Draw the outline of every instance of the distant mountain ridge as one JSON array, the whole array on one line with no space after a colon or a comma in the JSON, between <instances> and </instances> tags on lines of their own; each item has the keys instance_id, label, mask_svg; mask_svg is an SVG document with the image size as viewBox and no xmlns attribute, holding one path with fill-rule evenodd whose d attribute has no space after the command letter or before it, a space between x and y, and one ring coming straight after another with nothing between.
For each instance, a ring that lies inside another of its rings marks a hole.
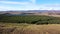
<instances>
[{"instance_id":1,"label":"distant mountain ridge","mask_svg":"<svg viewBox=\"0 0 60 34\"><path fill-rule=\"evenodd\" d=\"M23 14L24 16L24 14L29 15L60 15L60 10L30 10L26 11L0 11L0 14L6 14L10 15L8 14L15 15L19 15Z\"/></svg>"}]
</instances>

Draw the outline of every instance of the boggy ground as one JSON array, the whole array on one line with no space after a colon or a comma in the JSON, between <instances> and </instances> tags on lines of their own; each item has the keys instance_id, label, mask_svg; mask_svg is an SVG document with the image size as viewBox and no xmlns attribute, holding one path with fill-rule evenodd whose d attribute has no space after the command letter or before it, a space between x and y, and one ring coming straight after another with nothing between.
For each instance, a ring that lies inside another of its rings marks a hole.
<instances>
[{"instance_id":1,"label":"boggy ground","mask_svg":"<svg viewBox=\"0 0 60 34\"><path fill-rule=\"evenodd\" d=\"M43 25L34 25L22 24L0 24L0 34L60 34L60 24L55 24ZM3 25L3 26L2 27L2 25Z\"/></svg>"}]
</instances>

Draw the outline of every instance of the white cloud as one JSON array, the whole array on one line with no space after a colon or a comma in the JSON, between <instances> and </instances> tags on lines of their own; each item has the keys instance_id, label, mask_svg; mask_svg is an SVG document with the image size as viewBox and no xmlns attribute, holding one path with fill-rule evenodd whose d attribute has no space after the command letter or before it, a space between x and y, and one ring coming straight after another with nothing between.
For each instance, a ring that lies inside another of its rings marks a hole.
<instances>
[{"instance_id":1,"label":"white cloud","mask_svg":"<svg viewBox=\"0 0 60 34\"><path fill-rule=\"evenodd\" d=\"M27 2L17 2L11 1L1 0L3 1L0 0L0 3L9 4L31 4L29 3L34 4L36 3L36 0L30 0Z\"/></svg>"},{"instance_id":2,"label":"white cloud","mask_svg":"<svg viewBox=\"0 0 60 34\"><path fill-rule=\"evenodd\" d=\"M30 5L25 5L25 8L33 10L60 10L60 4L39 4L41 5L33 4L28 4Z\"/></svg>"},{"instance_id":3,"label":"white cloud","mask_svg":"<svg viewBox=\"0 0 60 34\"><path fill-rule=\"evenodd\" d=\"M8 7L10 6L6 7L8 6L0 6L0 11L4 11L11 10L22 10L20 8Z\"/></svg>"},{"instance_id":4,"label":"white cloud","mask_svg":"<svg viewBox=\"0 0 60 34\"><path fill-rule=\"evenodd\" d=\"M59 6L55 6L53 7L52 5L50 6L44 4L42 5L31 4L27 4L25 5L21 6L23 7L17 6L17 9L16 7L4 6L0 6L0 10L60 10L60 6L58 5Z\"/></svg>"},{"instance_id":5,"label":"white cloud","mask_svg":"<svg viewBox=\"0 0 60 34\"><path fill-rule=\"evenodd\" d=\"M60 10L60 4L56 4L56 3L55 4L40 4L40 5L38 5L34 3L36 2L36 0L30 0L31 2L13 2L13 1L0 1L0 3L3 3L3 4L18 4L18 5L21 5L22 4L22 7L21 6L17 6L17 8L16 7L12 7L12 6L0 6L0 10ZM32 3L31 3L32 2Z\"/></svg>"},{"instance_id":6,"label":"white cloud","mask_svg":"<svg viewBox=\"0 0 60 34\"><path fill-rule=\"evenodd\" d=\"M19 2L7 1L0 1L0 3L9 4L23 4L21 5L25 4L29 4L29 2Z\"/></svg>"},{"instance_id":7,"label":"white cloud","mask_svg":"<svg viewBox=\"0 0 60 34\"><path fill-rule=\"evenodd\" d=\"M4 10L2 11L4 11L10 8L11 7L0 6L0 11Z\"/></svg>"}]
</instances>

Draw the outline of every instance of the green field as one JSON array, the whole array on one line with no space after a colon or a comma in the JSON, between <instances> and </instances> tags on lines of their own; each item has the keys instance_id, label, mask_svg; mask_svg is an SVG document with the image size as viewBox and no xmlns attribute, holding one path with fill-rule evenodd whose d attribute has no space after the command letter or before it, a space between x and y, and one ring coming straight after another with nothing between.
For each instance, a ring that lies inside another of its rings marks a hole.
<instances>
[{"instance_id":1,"label":"green field","mask_svg":"<svg viewBox=\"0 0 60 34\"><path fill-rule=\"evenodd\" d=\"M0 15L0 22L2 22L7 23L5 22L10 23L21 23L34 24L60 24L60 18L58 17L46 16L41 16L43 15L37 16L39 15L33 15L21 16L15 16L17 15L13 16L4 15Z\"/></svg>"}]
</instances>

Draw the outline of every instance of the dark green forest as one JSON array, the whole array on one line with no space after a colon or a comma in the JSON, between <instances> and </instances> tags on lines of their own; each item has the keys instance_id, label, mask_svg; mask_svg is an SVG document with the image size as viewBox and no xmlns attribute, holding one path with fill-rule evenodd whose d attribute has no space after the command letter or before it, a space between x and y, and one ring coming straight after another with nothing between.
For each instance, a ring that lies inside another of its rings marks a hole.
<instances>
[{"instance_id":1,"label":"dark green forest","mask_svg":"<svg viewBox=\"0 0 60 34\"><path fill-rule=\"evenodd\" d=\"M15 16L10 15L9 17L9 15L5 15L1 14L0 17L0 22L7 23L21 23L34 24L60 24L60 18L58 17L47 16L39 15L41 16L35 15L31 15L21 16L13 15Z\"/></svg>"}]
</instances>

